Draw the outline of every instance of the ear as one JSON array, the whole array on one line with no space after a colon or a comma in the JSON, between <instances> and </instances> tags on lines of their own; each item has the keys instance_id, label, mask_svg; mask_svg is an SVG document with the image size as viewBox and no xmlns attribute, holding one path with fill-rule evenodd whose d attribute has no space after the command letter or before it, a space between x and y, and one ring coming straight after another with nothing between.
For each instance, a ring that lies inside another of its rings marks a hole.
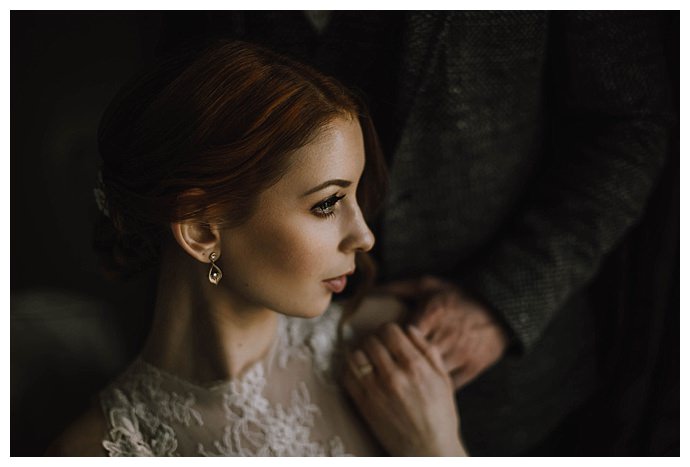
<instances>
[{"instance_id":1,"label":"ear","mask_svg":"<svg viewBox=\"0 0 690 467\"><path fill-rule=\"evenodd\" d=\"M220 258L221 246L221 237L219 229L215 224L203 221L202 219L195 218L179 222L174 222L170 224L171 231L173 236L179 245L190 255L197 260L204 263L210 263L209 256L213 251ZM197 188L187 190L179 196L186 197L192 197L203 196L203 190Z\"/></svg>"},{"instance_id":2,"label":"ear","mask_svg":"<svg viewBox=\"0 0 690 467\"><path fill-rule=\"evenodd\" d=\"M187 221L171 223L170 226L173 236L179 245L190 255L197 260L204 263L210 263L209 256L213 251L220 258L221 246L221 238L219 230L215 225L211 224L202 223L197 220L191 220Z\"/></svg>"}]
</instances>

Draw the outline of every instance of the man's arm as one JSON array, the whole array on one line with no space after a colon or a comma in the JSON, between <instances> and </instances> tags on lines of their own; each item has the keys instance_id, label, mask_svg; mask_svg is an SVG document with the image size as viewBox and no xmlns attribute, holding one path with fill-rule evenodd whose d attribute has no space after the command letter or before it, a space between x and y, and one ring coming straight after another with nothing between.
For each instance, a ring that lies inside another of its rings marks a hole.
<instances>
[{"instance_id":1,"label":"man's arm","mask_svg":"<svg viewBox=\"0 0 690 467\"><path fill-rule=\"evenodd\" d=\"M668 135L668 81L657 16L644 13L576 12L557 14L552 25L553 95L553 139L550 156L531 201L521 214L465 278L464 283L506 321L516 337L520 350L529 350L538 339L555 311L594 275L602 259L642 215L646 202L663 165Z\"/></svg>"}]
</instances>

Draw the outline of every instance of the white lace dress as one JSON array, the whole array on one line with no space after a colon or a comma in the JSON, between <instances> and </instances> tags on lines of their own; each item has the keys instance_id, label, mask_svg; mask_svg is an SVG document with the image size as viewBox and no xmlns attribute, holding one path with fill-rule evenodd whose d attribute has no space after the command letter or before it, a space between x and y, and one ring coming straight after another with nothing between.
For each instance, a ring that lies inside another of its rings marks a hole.
<instances>
[{"instance_id":1,"label":"white lace dress","mask_svg":"<svg viewBox=\"0 0 690 467\"><path fill-rule=\"evenodd\" d=\"M202 386L178 378L159 369L139 358L119 377L101 393L101 403L108 425L108 433L102 444L110 456L310 456L379 455L383 454L335 379L332 369L337 368L340 355L335 347L338 321L341 313L339 305L332 305L324 315L315 319L288 318L280 314L277 336L265 358L255 364L239 378Z\"/></svg>"}]
</instances>

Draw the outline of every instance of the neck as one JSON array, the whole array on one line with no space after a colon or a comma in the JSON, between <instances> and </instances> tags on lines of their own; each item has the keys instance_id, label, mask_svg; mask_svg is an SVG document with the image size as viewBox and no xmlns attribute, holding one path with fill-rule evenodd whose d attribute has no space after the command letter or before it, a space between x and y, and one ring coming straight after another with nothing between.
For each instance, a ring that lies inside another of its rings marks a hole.
<instances>
[{"instance_id":1,"label":"neck","mask_svg":"<svg viewBox=\"0 0 690 467\"><path fill-rule=\"evenodd\" d=\"M142 353L144 359L169 372L190 381L207 382L237 377L267 353L275 337L278 315L273 311L253 306L243 301L221 284L214 286L207 279L209 265L197 262L175 246L166 250L162 259L152 328Z\"/></svg>"}]
</instances>

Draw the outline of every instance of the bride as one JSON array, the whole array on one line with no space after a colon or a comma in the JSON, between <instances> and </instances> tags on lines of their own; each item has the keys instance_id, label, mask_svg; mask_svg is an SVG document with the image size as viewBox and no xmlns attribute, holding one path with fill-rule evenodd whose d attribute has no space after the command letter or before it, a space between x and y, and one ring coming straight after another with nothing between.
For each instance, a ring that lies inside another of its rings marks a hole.
<instances>
[{"instance_id":1,"label":"bride","mask_svg":"<svg viewBox=\"0 0 690 467\"><path fill-rule=\"evenodd\" d=\"M372 279L372 264L366 255L375 242L366 222L382 194L384 167L373 126L363 105L340 84L303 65L248 43L222 42L199 53L168 60L121 91L104 116L99 133L99 148L103 159L102 184L98 192L104 223L97 241L107 271L123 276L147 267L158 267L159 275L153 323L145 345L138 358L99 395L100 402L70 426L48 451L53 455L169 456L174 455L310 456L315 455L463 455L451 383L436 352L414 328L382 323L400 318L400 306L390 298L363 295ZM359 287L347 301L332 303L333 295L344 291L349 280Z\"/></svg>"}]
</instances>

